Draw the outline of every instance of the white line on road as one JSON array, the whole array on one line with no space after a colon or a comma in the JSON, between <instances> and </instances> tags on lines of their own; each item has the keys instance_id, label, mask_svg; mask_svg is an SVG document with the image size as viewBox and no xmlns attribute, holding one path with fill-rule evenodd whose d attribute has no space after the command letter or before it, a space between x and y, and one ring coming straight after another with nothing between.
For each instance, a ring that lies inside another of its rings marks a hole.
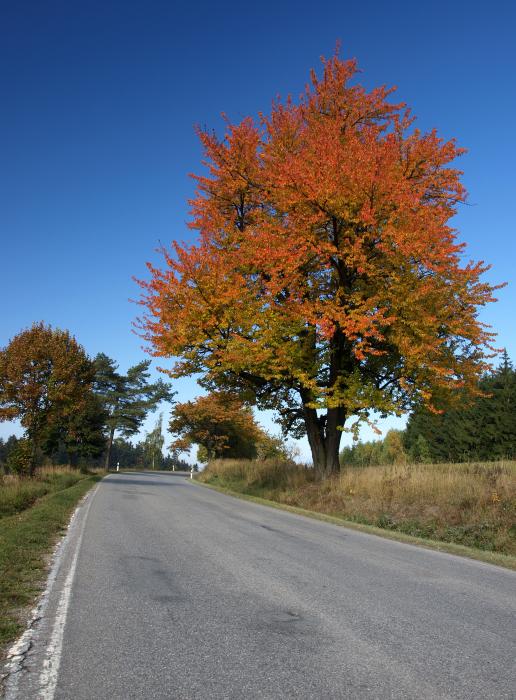
<instances>
[{"instance_id":1,"label":"white line on road","mask_svg":"<svg viewBox=\"0 0 516 700\"><path fill-rule=\"evenodd\" d=\"M42 672L39 679L40 691L40 699L45 700L53 700L57 682L62 650L63 638L73 581L86 522L93 498L97 491L97 486L88 501L85 513L81 523L82 527L77 542L71 565L63 587L56 611L55 620L49 644L46 649Z\"/></svg>"}]
</instances>

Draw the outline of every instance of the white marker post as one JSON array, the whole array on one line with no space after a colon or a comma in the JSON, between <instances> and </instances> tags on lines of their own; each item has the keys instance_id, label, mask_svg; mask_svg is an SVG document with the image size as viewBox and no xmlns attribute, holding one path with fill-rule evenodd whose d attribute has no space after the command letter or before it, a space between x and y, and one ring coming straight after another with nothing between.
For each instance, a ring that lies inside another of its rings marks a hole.
<instances>
[{"instance_id":1,"label":"white marker post","mask_svg":"<svg viewBox=\"0 0 516 700\"><path fill-rule=\"evenodd\" d=\"M119 472L119 468L120 466L118 461L117 464L116 471Z\"/></svg>"},{"instance_id":2,"label":"white marker post","mask_svg":"<svg viewBox=\"0 0 516 700\"><path fill-rule=\"evenodd\" d=\"M194 473L193 465L190 470L190 479L193 479L193 471Z\"/></svg>"}]
</instances>

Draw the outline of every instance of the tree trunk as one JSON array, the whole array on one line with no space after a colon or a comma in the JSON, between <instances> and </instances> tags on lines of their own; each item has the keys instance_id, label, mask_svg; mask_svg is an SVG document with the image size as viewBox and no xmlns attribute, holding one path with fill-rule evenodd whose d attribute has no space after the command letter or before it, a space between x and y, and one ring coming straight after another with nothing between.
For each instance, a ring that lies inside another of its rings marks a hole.
<instances>
[{"instance_id":1,"label":"tree trunk","mask_svg":"<svg viewBox=\"0 0 516 700\"><path fill-rule=\"evenodd\" d=\"M343 426L345 418L344 409L328 409L326 416L318 416L316 410L304 405L305 422L308 440L311 450L314 467L321 476L327 476L340 472L339 450L342 433L338 428Z\"/></svg>"},{"instance_id":2,"label":"tree trunk","mask_svg":"<svg viewBox=\"0 0 516 700\"><path fill-rule=\"evenodd\" d=\"M38 449L39 431L39 425L38 420L33 417L29 428L27 431L27 437L29 441L30 446L29 469L29 476L31 479L34 475L36 470Z\"/></svg>"},{"instance_id":3,"label":"tree trunk","mask_svg":"<svg viewBox=\"0 0 516 700\"><path fill-rule=\"evenodd\" d=\"M111 428L110 431L107 446L106 456L105 463L105 469L109 471L112 446L114 437L115 429L116 428Z\"/></svg>"},{"instance_id":4,"label":"tree trunk","mask_svg":"<svg viewBox=\"0 0 516 700\"><path fill-rule=\"evenodd\" d=\"M31 450L29 468L29 476L31 479L34 475L36 470L36 465L37 447L35 441L31 439Z\"/></svg>"},{"instance_id":5,"label":"tree trunk","mask_svg":"<svg viewBox=\"0 0 516 700\"><path fill-rule=\"evenodd\" d=\"M342 430L346 417L344 408L341 407L327 410L326 423L326 464L328 473L340 472L340 458L339 454L342 435Z\"/></svg>"},{"instance_id":6,"label":"tree trunk","mask_svg":"<svg viewBox=\"0 0 516 700\"><path fill-rule=\"evenodd\" d=\"M340 472L339 448L344 424L346 418L346 411L345 407L328 408L325 415L317 415L317 409L309 407L313 402L314 397L311 391L303 387L300 392L307 435L311 450L314 467L322 477ZM336 332L332 339L331 346L329 376L329 389L333 389L342 373L343 365L346 358L343 335ZM308 362L315 366L317 355L317 335L315 326L310 326L305 329L303 340L304 352Z\"/></svg>"}]
</instances>

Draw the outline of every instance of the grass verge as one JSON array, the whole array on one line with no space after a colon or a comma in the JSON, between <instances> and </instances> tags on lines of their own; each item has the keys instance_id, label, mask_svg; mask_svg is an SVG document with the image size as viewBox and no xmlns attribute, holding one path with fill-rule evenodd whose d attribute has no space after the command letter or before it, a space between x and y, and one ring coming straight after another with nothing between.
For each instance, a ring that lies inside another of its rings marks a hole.
<instances>
[{"instance_id":1,"label":"grass verge","mask_svg":"<svg viewBox=\"0 0 516 700\"><path fill-rule=\"evenodd\" d=\"M15 509L15 514L0 517L0 657L2 657L9 643L14 640L23 629L28 605L32 604L41 587L47 568L48 556L57 539L66 529L71 513L78 502L102 476L98 474L91 475L76 473L70 475L66 470L50 474L50 483L39 480L20 488L27 498L11 499L12 505L6 506L11 501L4 495L4 512ZM46 492L40 497L33 495L42 491ZM22 509L22 500L27 506Z\"/></svg>"},{"instance_id":2,"label":"grass verge","mask_svg":"<svg viewBox=\"0 0 516 700\"><path fill-rule=\"evenodd\" d=\"M420 465L350 469L331 479L316 480L313 470L298 466L231 460L221 460L212 464L195 479L204 485L232 495L383 537L471 558L516 570L516 533L514 525L515 499L515 464L495 465Z\"/></svg>"}]
</instances>

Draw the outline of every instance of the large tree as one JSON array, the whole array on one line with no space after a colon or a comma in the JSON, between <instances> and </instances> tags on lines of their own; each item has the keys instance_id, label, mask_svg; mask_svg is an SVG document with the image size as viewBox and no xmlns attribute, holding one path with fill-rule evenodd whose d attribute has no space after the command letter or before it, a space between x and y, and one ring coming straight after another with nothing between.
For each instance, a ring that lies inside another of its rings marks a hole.
<instances>
[{"instance_id":1,"label":"large tree","mask_svg":"<svg viewBox=\"0 0 516 700\"><path fill-rule=\"evenodd\" d=\"M142 330L156 356L179 358L169 375L177 377L200 373L203 386L236 389L260 407L276 409L284 429L298 435L306 431L316 468L326 473L339 470L339 443L346 418L369 419L371 411L399 414L420 401L431 405L434 391L452 393L475 387L478 375L485 369L492 335L477 318L478 308L493 300L493 287L481 280L484 263L462 263L463 247L449 221L467 195L452 161L463 152L453 141L442 141L435 131L420 133L405 105L389 103L390 90L382 87L369 91L353 82L357 64L334 57L325 62L321 79L314 74L299 101L275 102L270 116L228 125L224 139L200 130L209 172L197 178L197 192L192 204L191 227L201 234L197 245L174 244L174 252L164 251L165 270L149 266L152 280L144 282Z\"/></svg>"},{"instance_id":2,"label":"large tree","mask_svg":"<svg viewBox=\"0 0 516 700\"><path fill-rule=\"evenodd\" d=\"M108 437L105 464L106 469L110 467L111 453L115 433L119 431L123 437L129 437L137 433L148 413L156 409L160 401L171 400L175 393L171 389L169 385L161 380L151 383L149 369L151 361L145 360L131 367L125 375L118 372L118 366L115 361L103 353L99 353L95 358L95 375L94 388L95 392L100 399L107 414Z\"/></svg>"},{"instance_id":3,"label":"large tree","mask_svg":"<svg viewBox=\"0 0 516 700\"><path fill-rule=\"evenodd\" d=\"M60 439L73 441L72 428L77 435L85 430L84 425L91 407L94 372L92 363L82 347L68 331L54 328L41 322L17 334L0 353L0 420L20 419L31 448L30 473L34 472L38 452L52 453Z\"/></svg>"}]
</instances>

